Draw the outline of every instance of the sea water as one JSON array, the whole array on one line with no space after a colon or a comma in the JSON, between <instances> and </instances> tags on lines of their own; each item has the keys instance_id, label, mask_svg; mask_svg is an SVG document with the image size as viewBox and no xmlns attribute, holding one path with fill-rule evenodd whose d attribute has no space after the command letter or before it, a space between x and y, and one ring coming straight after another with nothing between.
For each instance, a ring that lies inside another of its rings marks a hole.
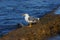
<instances>
[{"instance_id":1,"label":"sea water","mask_svg":"<svg viewBox=\"0 0 60 40\"><path fill-rule=\"evenodd\" d=\"M60 35L59 35L52 37L47 40L60 40Z\"/></svg>"}]
</instances>

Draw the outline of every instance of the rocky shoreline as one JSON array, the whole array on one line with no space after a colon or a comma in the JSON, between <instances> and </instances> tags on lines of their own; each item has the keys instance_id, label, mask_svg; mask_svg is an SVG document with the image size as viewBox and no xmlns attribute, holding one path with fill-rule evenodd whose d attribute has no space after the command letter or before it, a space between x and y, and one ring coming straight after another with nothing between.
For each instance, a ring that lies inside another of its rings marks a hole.
<instances>
[{"instance_id":1,"label":"rocky shoreline","mask_svg":"<svg viewBox=\"0 0 60 40\"><path fill-rule=\"evenodd\" d=\"M48 14L46 15L45 16L41 18L39 22L36 22L38 23L31 26L33 27L29 28L28 26L20 28L17 29L10 32L6 35L5 35L1 38L0 39L1 40L48 40L46 39L52 36L57 36L55 35L60 34L60 15L57 15L53 14L55 15L49 14Z\"/></svg>"}]
</instances>

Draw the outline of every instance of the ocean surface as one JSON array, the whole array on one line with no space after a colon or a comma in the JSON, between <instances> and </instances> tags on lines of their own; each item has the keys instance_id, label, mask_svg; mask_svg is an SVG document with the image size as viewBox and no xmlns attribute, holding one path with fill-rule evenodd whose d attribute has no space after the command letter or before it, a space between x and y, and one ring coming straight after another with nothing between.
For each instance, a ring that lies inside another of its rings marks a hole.
<instances>
[{"instance_id":1,"label":"ocean surface","mask_svg":"<svg viewBox=\"0 0 60 40\"><path fill-rule=\"evenodd\" d=\"M60 35L59 35L52 37L47 40L60 40Z\"/></svg>"},{"instance_id":2,"label":"ocean surface","mask_svg":"<svg viewBox=\"0 0 60 40\"><path fill-rule=\"evenodd\" d=\"M9 32L17 28L17 24L20 23L24 24L22 25L27 25L28 24L24 19L24 17L20 14L27 13L31 16L38 17L42 17L48 13L52 11L53 11L53 9L57 7L59 4L60 6L60 0L0 0L0 35L5 35ZM54 12L57 14L59 14L60 12L60 7Z\"/></svg>"}]
</instances>

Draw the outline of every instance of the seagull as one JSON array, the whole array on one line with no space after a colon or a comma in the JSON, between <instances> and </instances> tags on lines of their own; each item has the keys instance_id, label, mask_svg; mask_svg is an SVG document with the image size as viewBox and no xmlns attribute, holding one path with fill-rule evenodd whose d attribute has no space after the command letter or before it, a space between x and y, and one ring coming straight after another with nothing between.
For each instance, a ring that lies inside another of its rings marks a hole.
<instances>
[{"instance_id":1,"label":"seagull","mask_svg":"<svg viewBox=\"0 0 60 40\"><path fill-rule=\"evenodd\" d=\"M32 23L37 23L35 22L39 21L40 18L36 18L31 16L27 13L23 14L23 15L25 19L25 21L29 23L29 27L32 27Z\"/></svg>"}]
</instances>

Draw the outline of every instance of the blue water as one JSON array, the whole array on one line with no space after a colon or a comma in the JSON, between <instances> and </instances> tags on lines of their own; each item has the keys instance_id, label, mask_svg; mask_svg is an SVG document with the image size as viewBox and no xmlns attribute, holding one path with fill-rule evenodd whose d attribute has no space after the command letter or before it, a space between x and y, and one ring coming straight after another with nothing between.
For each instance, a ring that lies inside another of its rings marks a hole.
<instances>
[{"instance_id":1,"label":"blue water","mask_svg":"<svg viewBox=\"0 0 60 40\"><path fill-rule=\"evenodd\" d=\"M53 11L51 10L55 8L59 5L60 5L60 0L0 0L0 35L5 35L6 34L12 30L17 28L18 27L14 25L18 25L16 24L21 23L25 25L27 25L27 21L26 23L23 16L20 15L23 13L27 13L31 15L31 16L38 17L43 17L45 14L51 12L49 11Z\"/></svg>"},{"instance_id":2,"label":"blue water","mask_svg":"<svg viewBox=\"0 0 60 40\"><path fill-rule=\"evenodd\" d=\"M60 6L55 12L55 14L60 14Z\"/></svg>"},{"instance_id":3,"label":"blue water","mask_svg":"<svg viewBox=\"0 0 60 40\"><path fill-rule=\"evenodd\" d=\"M59 35L52 37L47 40L60 40L60 35Z\"/></svg>"}]
</instances>

